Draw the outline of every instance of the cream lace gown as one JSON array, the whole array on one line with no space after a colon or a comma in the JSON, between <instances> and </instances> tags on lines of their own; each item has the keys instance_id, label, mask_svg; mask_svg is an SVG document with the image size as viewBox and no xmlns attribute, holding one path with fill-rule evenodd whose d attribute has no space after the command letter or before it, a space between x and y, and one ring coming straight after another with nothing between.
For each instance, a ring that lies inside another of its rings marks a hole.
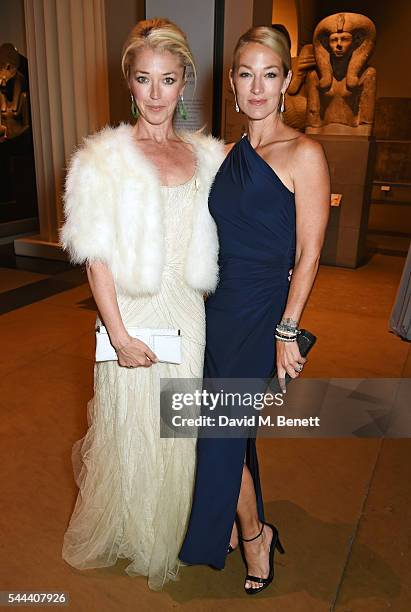
<instances>
[{"instance_id":1,"label":"cream lace gown","mask_svg":"<svg viewBox=\"0 0 411 612\"><path fill-rule=\"evenodd\" d=\"M95 365L94 376L95 381L94 396L88 405L89 428L84 438L73 446L73 464L79 493L69 526L64 536L63 557L68 563L79 569L111 566L119 558L131 559L125 571L130 575L140 574L147 576L150 589L161 589L165 581L176 578L180 563L177 557L185 534L191 505L195 467L195 439L159 439L159 391L160 377L202 377L205 337L205 322L203 296L186 285L183 276L184 257L191 230L191 220L196 181L194 177L182 186L161 188L165 210L166 261L160 292L153 296L134 298L117 296L125 325L181 329L183 361L182 365L156 364L149 368L130 369L118 366L117 362L104 362Z\"/></svg>"}]
</instances>

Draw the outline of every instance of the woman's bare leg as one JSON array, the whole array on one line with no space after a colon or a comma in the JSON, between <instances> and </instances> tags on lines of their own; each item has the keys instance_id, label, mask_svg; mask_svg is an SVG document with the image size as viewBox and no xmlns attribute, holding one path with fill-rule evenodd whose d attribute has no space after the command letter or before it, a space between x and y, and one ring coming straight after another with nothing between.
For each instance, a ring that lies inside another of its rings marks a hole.
<instances>
[{"instance_id":1,"label":"woman's bare leg","mask_svg":"<svg viewBox=\"0 0 411 612\"><path fill-rule=\"evenodd\" d=\"M262 524L258 517L257 506L254 484L251 474L246 464L244 464L239 499L237 509L237 514L240 524L242 538L248 539L255 537L261 530ZM268 577L269 571L269 550L273 535L271 528L265 525L261 536L251 542L244 542L244 551L248 568L248 574L264 578ZM261 586L261 583L253 581L246 581L245 586L247 588Z\"/></svg>"},{"instance_id":2,"label":"woman's bare leg","mask_svg":"<svg viewBox=\"0 0 411 612\"><path fill-rule=\"evenodd\" d=\"M238 534L238 530L236 521L234 521L230 539L230 545L234 550L238 545L239 539Z\"/></svg>"}]
</instances>

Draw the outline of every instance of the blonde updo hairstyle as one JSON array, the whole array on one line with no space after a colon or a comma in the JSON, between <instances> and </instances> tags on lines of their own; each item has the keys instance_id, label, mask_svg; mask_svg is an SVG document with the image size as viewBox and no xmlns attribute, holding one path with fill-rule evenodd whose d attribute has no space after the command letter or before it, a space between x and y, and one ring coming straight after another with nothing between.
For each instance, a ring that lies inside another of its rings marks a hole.
<instances>
[{"instance_id":1,"label":"blonde updo hairstyle","mask_svg":"<svg viewBox=\"0 0 411 612\"><path fill-rule=\"evenodd\" d=\"M179 57L184 70L183 78L186 78L186 68L191 65L196 81L196 70L193 56L185 34L180 28L172 22L164 18L154 18L149 20L142 20L136 24L129 34L123 47L121 65L124 78L128 83L130 76L130 71L135 61L138 51L143 48L148 48L158 51L167 51Z\"/></svg>"},{"instance_id":2,"label":"blonde updo hairstyle","mask_svg":"<svg viewBox=\"0 0 411 612\"><path fill-rule=\"evenodd\" d=\"M248 43L257 43L267 47L280 56L282 62L284 77L286 77L291 67L291 56L289 44L284 34L277 30L267 26L257 26L250 29L240 37L234 50L233 55L232 71L234 72L236 68L236 64L240 50Z\"/></svg>"}]
</instances>

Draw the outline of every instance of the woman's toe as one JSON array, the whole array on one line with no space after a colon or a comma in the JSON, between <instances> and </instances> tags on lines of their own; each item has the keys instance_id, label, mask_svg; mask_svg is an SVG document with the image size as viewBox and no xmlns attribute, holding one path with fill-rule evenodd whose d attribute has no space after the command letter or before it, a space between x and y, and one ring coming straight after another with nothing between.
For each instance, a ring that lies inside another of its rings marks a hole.
<instances>
[{"instance_id":1,"label":"woman's toe","mask_svg":"<svg viewBox=\"0 0 411 612\"><path fill-rule=\"evenodd\" d=\"M254 588L252 589L259 588L261 585L262 584L254 581L248 581L247 579L245 586L247 588Z\"/></svg>"}]
</instances>

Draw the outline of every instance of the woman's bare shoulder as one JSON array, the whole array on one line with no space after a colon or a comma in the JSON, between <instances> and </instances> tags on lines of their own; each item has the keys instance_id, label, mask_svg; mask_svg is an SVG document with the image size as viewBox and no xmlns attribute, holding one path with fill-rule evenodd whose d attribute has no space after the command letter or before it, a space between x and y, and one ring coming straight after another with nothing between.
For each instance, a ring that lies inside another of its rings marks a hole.
<instances>
[{"instance_id":1,"label":"woman's bare shoulder","mask_svg":"<svg viewBox=\"0 0 411 612\"><path fill-rule=\"evenodd\" d=\"M296 143L295 149L292 158L292 173L294 181L299 180L305 182L315 176L319 180L329 181L329 172L327 160L322 146L319 142L303 133Z\"/></svg>"},{"instance_id":2,"label":"woman's bare shoulder","mask_svg":"<svg viewBox=\"0 0 411 612\"><path fill-rule=\"evenodd\" d=\"M300 133L300 137L296 139L295 155L297 159L317 158L324 157L324 151L322 146L319 142L308 136L306 134Z\"/></svg>"}]
</instances>

